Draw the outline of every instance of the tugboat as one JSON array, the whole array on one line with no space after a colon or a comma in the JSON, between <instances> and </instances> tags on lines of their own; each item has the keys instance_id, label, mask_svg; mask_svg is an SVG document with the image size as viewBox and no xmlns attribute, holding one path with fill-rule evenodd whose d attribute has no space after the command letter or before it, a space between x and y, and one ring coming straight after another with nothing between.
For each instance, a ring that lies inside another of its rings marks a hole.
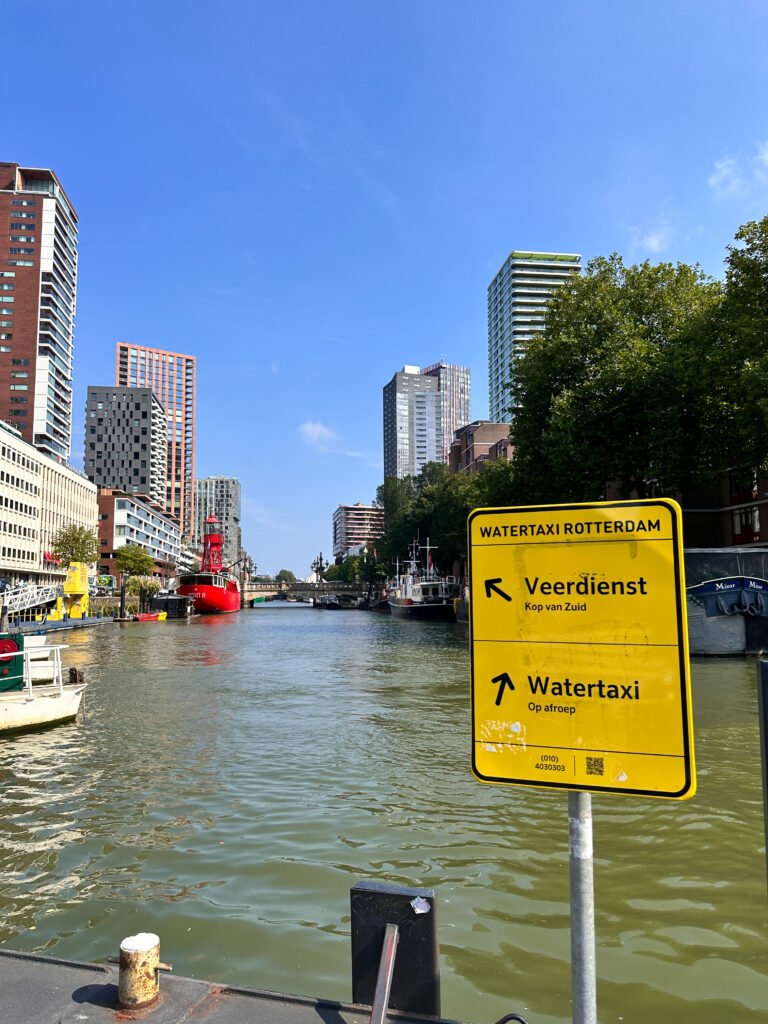
<instances>
[{"instance_id":1,"label":"tugboat","mask_svg":"<svg viewBox=\"0 0 768 1024\"><path fill-rule=\"evenodd\" d=\"M398 574L396 585L388 594L389 609L393 617L426 620L456 621L455 602L460 596L460 585L453 576L442 577L436 572L433 566L430 554L431 548L428 538L426 546L428 565L427 571L420 570L417 559L417 555L419 548L418 541L414 541L411 547L411 556L406 573Z\"/></svg>"},{"instance_id":2,"label":"tugboat","mask_svg":"<svg viewBox=\"0 0 768 1024\"><path fill-rule=\"evenodd\" d=\"M181 574L176 594L193 598L195 612L199 614L217 614L239 612L241 605L240 585L236 577L230 574L223 565L222 556L223 537L219 530L219 522L215 515L210 515L205 523L204 550L200 570L195 573Z\"/></svg>"}]
</instances>

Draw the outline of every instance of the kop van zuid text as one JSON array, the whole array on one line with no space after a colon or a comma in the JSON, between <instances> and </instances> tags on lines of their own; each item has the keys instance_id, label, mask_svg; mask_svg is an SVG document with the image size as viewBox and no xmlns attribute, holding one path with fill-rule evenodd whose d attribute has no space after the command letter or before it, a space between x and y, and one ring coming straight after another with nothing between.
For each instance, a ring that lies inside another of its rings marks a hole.
<instances>
[{"instance_id":1,"label":"kop van zuid text","mask_svg":"<svg viewBox=\"0 0 768 1024\"><path fill-rule=\"evenodd\" d=\"M481 538L501 538L512 537L536 538L547 536L559 537L648 534L661 533L662 528L660 519L609 519L579 522L554 522L534 524L515 523L511 524L479 527Z\"/></svg>"}]
</instances>

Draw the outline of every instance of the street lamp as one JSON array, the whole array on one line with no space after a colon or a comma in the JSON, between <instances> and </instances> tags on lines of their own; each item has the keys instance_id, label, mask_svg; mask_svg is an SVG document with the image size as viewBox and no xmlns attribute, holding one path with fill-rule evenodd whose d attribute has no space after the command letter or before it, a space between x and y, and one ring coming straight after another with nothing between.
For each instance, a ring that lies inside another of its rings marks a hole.
<instances>
[{"instance_id":1,"label":"street lamp","mask_svg":"<svg viewBox=\"0 0 768 1024\"><path fill-rule=\"evenodd\" d=\"M331 564L324 560L322 552L321 552L312 563L310 568L316 573L316 580L317 584L322 583L322 576L329 566Z\"/></svg>"}]
</instances>

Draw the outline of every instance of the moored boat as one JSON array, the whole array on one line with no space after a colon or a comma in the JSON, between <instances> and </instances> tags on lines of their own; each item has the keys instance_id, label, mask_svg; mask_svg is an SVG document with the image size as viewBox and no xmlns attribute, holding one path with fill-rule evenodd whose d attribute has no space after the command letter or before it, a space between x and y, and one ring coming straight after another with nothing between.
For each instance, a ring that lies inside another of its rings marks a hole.
<instances>
[{"instance_id":1,"label":"moored boat","mask_svg":"<svg viewBox=\"0 0 768 1024\"><path fill-rule=\"evenodd\" d=\"M239 612L241 605L241 598L239 582L235 576L231 575L223 565L222 555L223 537L218 528L219 522L215 515L210 515L206 521L206 530L204 538L204 551L200 570L195 573L181 574L175 593L193 598L195 612L201 614L217 614Z\"/></svg>"},{"instance_id":2,"label":"moored boat","mask_svg":"<svg viewBox=\"0 0 768 1024\"><path fill-rule=\"evenodd\" d=\"M85 684L72 669L77 681L64 685L61 662L61 652L68 645L47 645L45 649L48 653L49 680L44 683L36 682L34 677L38 674L32 670L32 651L24 650L24 639L22 635L0 634L0 718L0 733L21 731L59 723L75 718L79 709ZM35 667L41 664L40 660L34 662Z\"/></svg>"},{"instance_id":3,"label":"moored boat","mask_svg":"<svg viewBox=\"0 0 768 1024\"><path fill-rule=\"evenodd\" d=\"M461 595L461 588L454 576L442 576L434 568L430 555L431 548L428 539L426 547L428 566L426 570L420 568L417 558L419 547L418 542L414 542L411 549L411 556L406 572L398 575L395 585L388 590L388 604L393 617L425 620L456 621L455 602Z\"/></svg>"}]
</instances>

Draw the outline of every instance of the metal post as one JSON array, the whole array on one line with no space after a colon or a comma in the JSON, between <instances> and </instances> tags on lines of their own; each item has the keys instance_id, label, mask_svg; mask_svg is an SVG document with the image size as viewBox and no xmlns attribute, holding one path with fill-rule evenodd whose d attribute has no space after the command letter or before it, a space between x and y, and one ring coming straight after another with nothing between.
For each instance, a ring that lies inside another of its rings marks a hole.
<instances>
[{"instance_id":1,"label":"metal post","mask_svg":"<svg viewBox=\"0 0 768 1024\"><path fill-rule=\"evenodd\" d=\"M397 924L389 923L385 925L385 932L381 957L369 1024L384 1024L389 1005L390 993L394 973L395 959L399 937L399 929Z\"/></svg>"},{"instance_id":2,"label":"metal post","mask_svg":"<svg viewBox=\"0 0 768 1024\"><path fill-rule=\"evenodd\" d=\"M768 661L760 660L758 664L758 713L760 729L760 741L763 789L764 813L764 825L766 840L766 855L768 867Z\"/></svg>"},{"instance_id":3,"label":"metal post","mask_svg":"<svg viewBox=\"0 0 768 1024\"><path fill-rule=\"evenodd\" d=\"M573 1024L597 1024L596 995L593 861L593 846L591 800L590 792L569 792L569 846L572 982Z\"/></svg>"}]
</instances>

